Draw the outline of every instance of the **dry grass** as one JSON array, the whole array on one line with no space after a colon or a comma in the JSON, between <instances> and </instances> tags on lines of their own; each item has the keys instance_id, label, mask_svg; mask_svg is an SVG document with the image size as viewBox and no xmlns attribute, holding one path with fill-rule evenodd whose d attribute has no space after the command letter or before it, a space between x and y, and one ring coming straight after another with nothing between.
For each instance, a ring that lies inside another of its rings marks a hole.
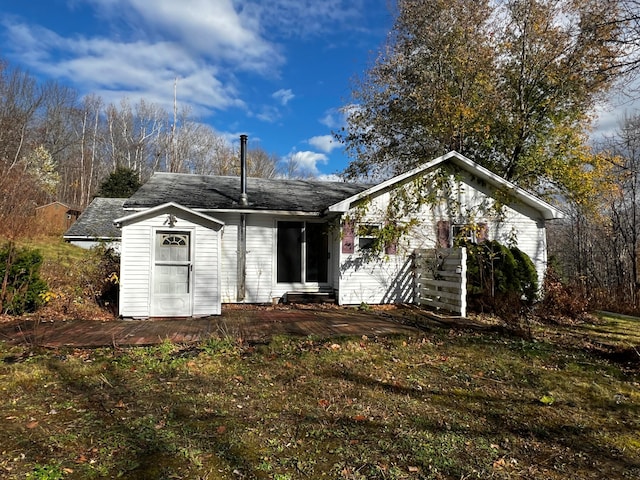
<instances>
[{"instance_id":1,"label":"dry grass","mask_svg":"<svg viewBox=\"0 0 640 480\"><path fill-rule=\"evenodd\" d=\"M456 479L495 479L637 478L640 474L640 399L638 362L619 362L604 355L638 339L638 322L612 318L595 325L582 325L579 330L547 327L533 341L478 329L429 327L422 335L387 338L350 337L326 339L279 337L264 345L248 345L237 342L231 332L194 347L183 347L167 343L148 348L41 351L0 345L0 384L4 435L0 438L0 475L4 478L172 478L237 478Z\"/></svg>"},{"instance_id":2,"label":"dry grass","mask_svg":"<svg viewBox=\"0 0 640 480\"><path fill-rule=\"evenodd\" d=\"M46 303L36 313L28 316L44 320L85 319L102 321L112 319L116 316L115 305L106 304L100 300L100 295L106 278L110 273L101 267L102 252L96 251L89 251L64 242L60 237L50 237L42 236L24 240L19 243L23 246L36 249L43 255L43 262L40 273L43 280L47 283L49 290L45 296Z\"/></svg>"},{"instance_id":3,"label":"dry grass","mask_svg":"<svg viewBox=\"0 0 640 480\"><path fill-rule=\"evenodd\" d=\"M0 439L0 477L10 479L287 479L312 478L377 479L609 479L640 478L640 323L631 317L610 317L567 325L527 324L527 339L512 334L495 318L480 317L464 324L424 323L422 333L413 336L317 338L277 337L264 344L247 345L229 331L193 347L163 343L155 347L45 350L0 344L0 416L4 425ZM110 318L113 314L96 303L96 285L102 276L91 253L46 239L38 244L45 257L42 273L54 295L38 316L54 318ZM415 311L389 308L381 312L404 322L421 323Z\"/></svg>"}]
</instances>

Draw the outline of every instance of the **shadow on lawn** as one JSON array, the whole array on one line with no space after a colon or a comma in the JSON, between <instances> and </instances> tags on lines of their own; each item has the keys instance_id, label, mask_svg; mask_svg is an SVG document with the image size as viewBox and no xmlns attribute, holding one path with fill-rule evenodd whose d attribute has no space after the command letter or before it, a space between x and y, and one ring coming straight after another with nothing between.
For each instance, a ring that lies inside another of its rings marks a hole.
<instances>
[{"instance_id":1,"label":"shadow on lawn","mask_svg":"<svg viewBox=\"0 0 640 480\"><path fill-rule=\"evenodd\" d=\"M507 392L492 388L492 393L485 393L477 386L459 383L452 377L446 385L430 385L426 388L389 383L362 375L353 370L343 369L339 371L326 371L322 374L327 378L350 382L357 391L382 392L383 397L405 397L424 402L426 413L407 420L406 431L418 431L417 438L431 438L435 449L445 446L440 456L460 456L459 461L464 462L472 444L500 445L500 455L518 459L519 470L552 469L556 472L600 472L603 478L613 478L618 474L627 479L640 475L640 460L631 457L622 450L597 440L602 439L598 420L591 425L572 423L573 416L579 417L585 414L581 406L569 405L546 406L526 392ZM640 406L631 404L607 406L619 414L622 410L625 418L636 419L640 413ZM634 428L618 423L618 427L607 425L608 433L635 436ZM456 478L469 472L468 468L461 469L454 463L440 471ZM451 435L462 437L465 441L452 449L445 448ZM371 434L378 435L386 429L372 423ZM420 448L421 443L418 439L412 449ZM483 455L482 448L473 456ZM428 470L430 465L425 463L422 468ZM478 379L479 383L491 380Z\"/></svg>"},{"instance_id":2,"label":"shadow on lawn","mask_svg":"<svg viewBox=\"0 0 640 480\"><path fill-rule=\"evenodd\" d=\"M198 381L208 389L215 388L211 378L190 380L187 390L181 390L180 382L173 381L169 371L166 378L148 379L154 392L142 391L130 382L126 370L116 365L117 361L105 365L97 375L91 377L78 374L62 357L48 359L47 367L62 384L61 389L74 405L76 412L81 412L79 418L70 411L65 423L75 439L77 451L77 476L68 478L83 478L96 466L102 474L112 478L137 479L192 478L193 468L199 469L206 460L206 470L214 472L249 471L254 467L242 445L232 442L227 432L216 428L225 423L215 404L202 405L202 399L197 399ZM52 447L52 441L59 433L63 438L66 432L40 431L33 430L29 436L16 435L19 447L28 457L44 464L49 459L57 457ZM59 418L66 412L58 412L56 422L60 423ZM68 437L63 446L69 450Z\"/></svg>"}]
</instances>

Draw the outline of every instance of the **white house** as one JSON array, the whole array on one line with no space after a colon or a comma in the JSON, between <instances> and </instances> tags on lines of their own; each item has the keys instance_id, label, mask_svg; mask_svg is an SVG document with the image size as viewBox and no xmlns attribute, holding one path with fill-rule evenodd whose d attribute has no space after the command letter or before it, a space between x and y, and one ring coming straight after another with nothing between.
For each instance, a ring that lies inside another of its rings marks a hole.
<instances>
[{"instance_id":1,"label":"white house","mask_svg":"<svg viewBox=\"0 0 640 480\"><path fill-rule=\"evenodd\" d=\"M159 316L187 317L219 314L221 303L266 303L294 292L325 292L333 294L339 304L372 304L413 302L411 255L415 248L431 248L445 245L468 224L481 225L483 237L506 243L516 240L519 248L530 256L541 279L547 263L545 221L562 217L562 212L457 153L452 152L376 185L308 180L267 179L157 173L123 204L126 214L113 222L122 229L120 311L121 316L140 318ZM389 207L400 198L403 190L412 190L428 201L411 206L396 222L408 226L406 234L385 248L381 255L371 255L372 236L388 222Z\"/></svg>"}]
</instances>

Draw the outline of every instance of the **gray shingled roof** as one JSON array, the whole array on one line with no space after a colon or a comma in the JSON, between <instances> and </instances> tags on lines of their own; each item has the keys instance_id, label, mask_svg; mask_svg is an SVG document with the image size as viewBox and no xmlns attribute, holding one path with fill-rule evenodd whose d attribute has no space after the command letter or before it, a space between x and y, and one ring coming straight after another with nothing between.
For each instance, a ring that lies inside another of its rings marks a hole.
<instances>
[{"instance_id":1,"label":"gray shingled roof","mask_svg":"<svg viewBox=\"0 0 640 480\"><path fill-rule=\"evenodd\" d=\"M113 220L126 215L123 205L127 199L123 198L110 198L96 197L83 212L75 223L64 233L64 238L81 238L85 237L101 239L121 238L121 231L113 225Z\"/></svg>"},{"instance_id":2,"label":"gray shingled roof","mask_svg":"<svg viewBox=\"0 0 640 480\"><path fill-rule=\"evenodd\" d=\"M367 189L370 185L340 182L327 182L315 180L303 180L247 178L248 207L243 207L239 204L240 188L240 181L239 177L162 173L156 173L124 204L125 208L148 208L170 202L174 202L189 208L198 210L239 209L306 212L322 212L329 206Z\"/></svg>"}]
</instances>

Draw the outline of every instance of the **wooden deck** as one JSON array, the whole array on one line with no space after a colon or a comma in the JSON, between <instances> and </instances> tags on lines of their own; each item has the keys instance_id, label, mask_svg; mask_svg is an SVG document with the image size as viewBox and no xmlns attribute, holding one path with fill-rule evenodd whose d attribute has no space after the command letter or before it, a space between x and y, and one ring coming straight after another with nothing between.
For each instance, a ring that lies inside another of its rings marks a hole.
<instances>
[{"instance_id":1,"label":"wooden deck","mask_svg":"<svg viewBox=\"0 0 640 480\"><path fill-rule=\"evenodd\" d=\"M13 344L40 346L49 348L70 347L133 346L156 344L166 340L178 343L189 343L202 341L212 335L229 336L251 343L266 342L274 335L283 334L324 338L343 335L372 336L418 333L417 329L394 320L392 316L343 308L327 309L313 309L249 308L224 310L221 316L196 319L186 318L99 321L91 320L61 320L49 322L22 319L0 324L0 340Z\"/></svg>"}]
</instances>

